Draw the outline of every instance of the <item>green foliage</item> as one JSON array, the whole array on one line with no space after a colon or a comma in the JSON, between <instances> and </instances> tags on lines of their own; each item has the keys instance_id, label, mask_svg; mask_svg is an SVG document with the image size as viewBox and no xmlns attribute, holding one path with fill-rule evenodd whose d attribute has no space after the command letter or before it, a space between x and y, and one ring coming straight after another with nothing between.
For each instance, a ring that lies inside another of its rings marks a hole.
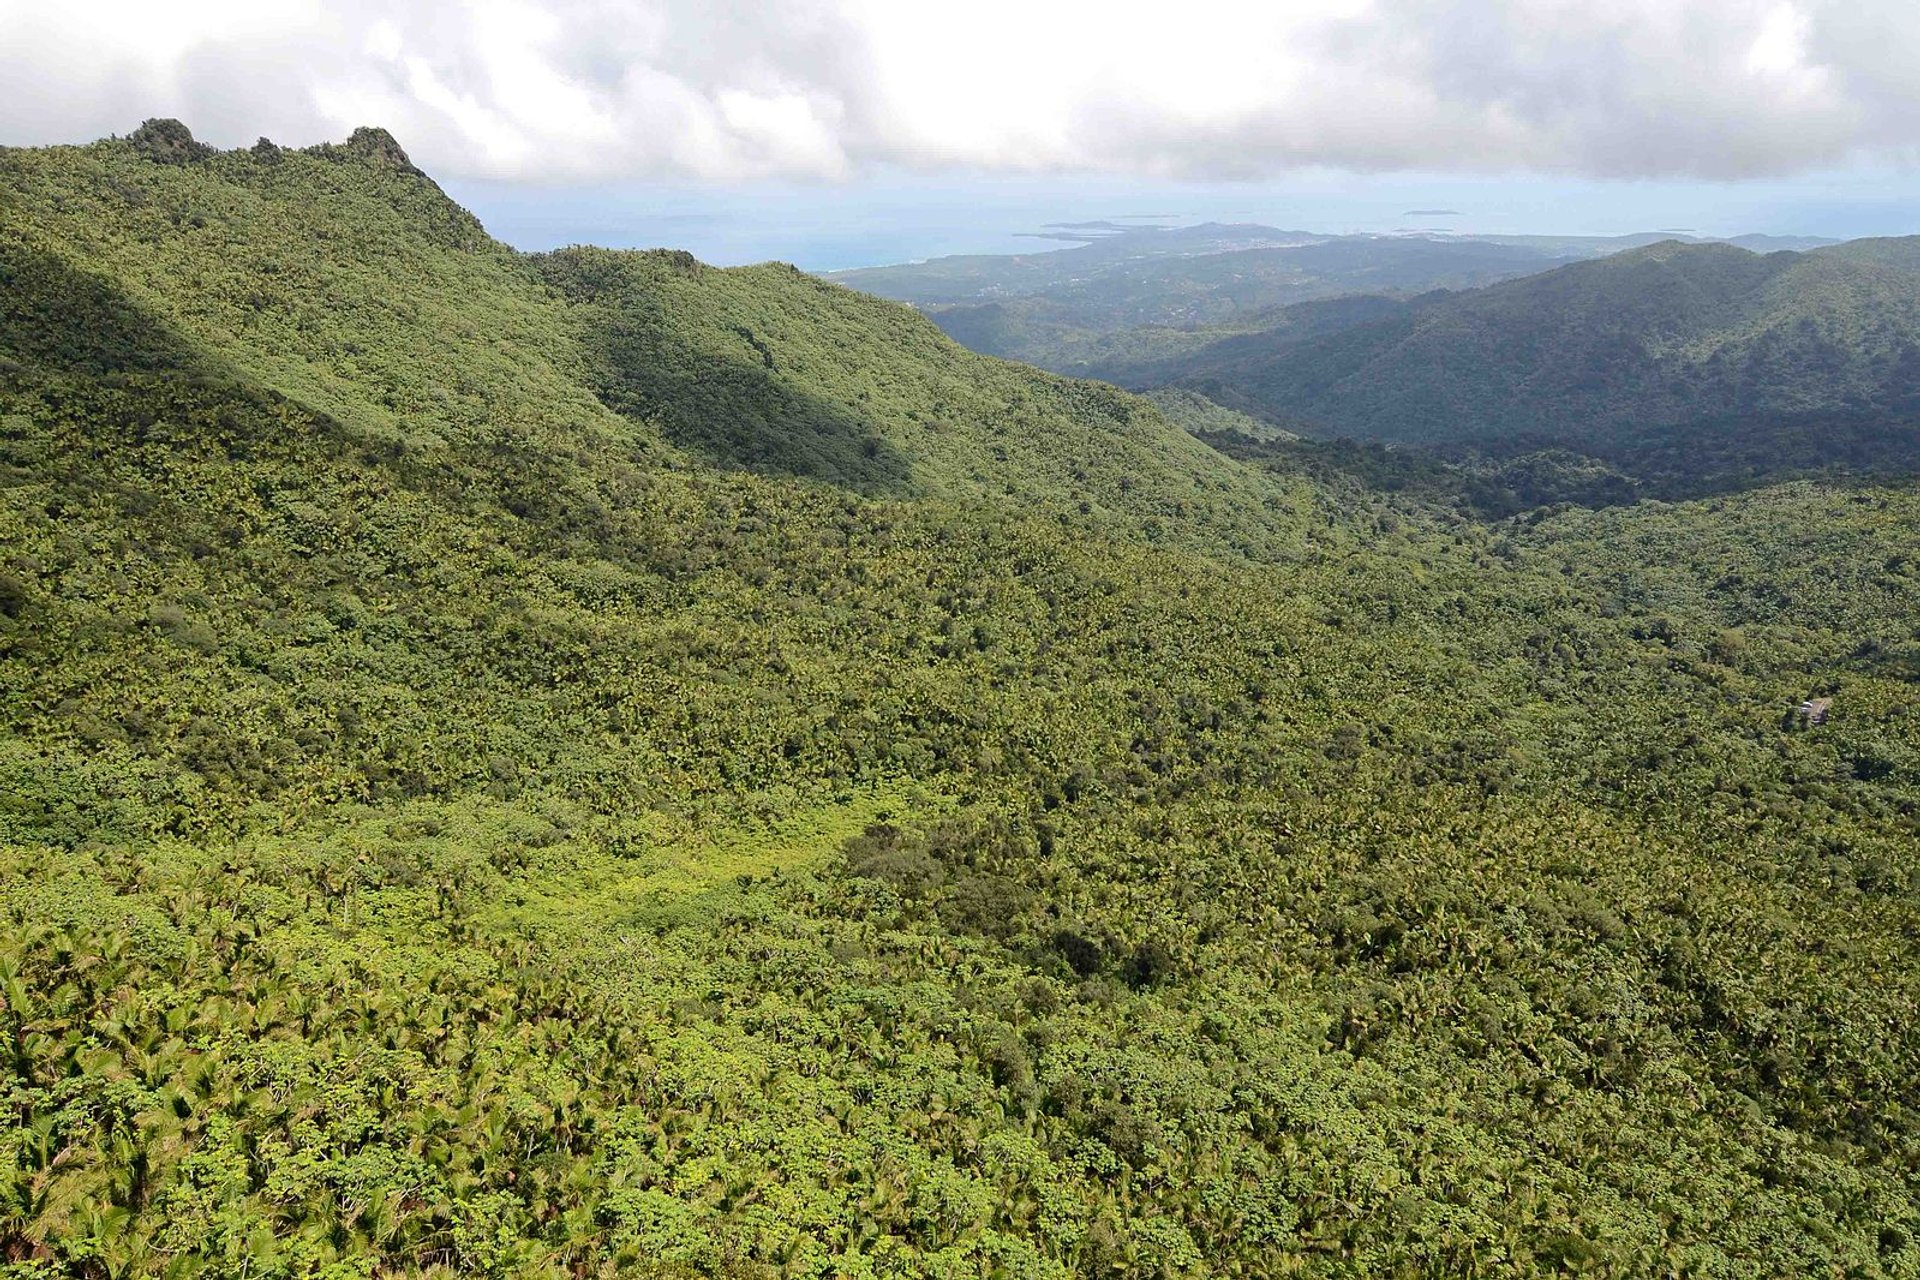
<instances>
[{"instance_id":1,"label":"green foliage","mask_svg":"<svg viewBox=\"0 0 1920 1280\"><path fill-rule=\"evenodd\" d=\"M1227 408L1187 389L1175 387L1162 387L1145 392L1144 397L1159 407L1168 420L1219 448L1238 437L1254 441L1267 442L1297 440L1296 436L1250 416Z\"/></svg>"},{"instance_id":2,"label":"green foliage","mask_svg":"<svg viewBox=\"0 0 1920 1280\"><path fill-rule=\"evenodd\" d=\"M1910 1275L1920 1269L1920 632L1920 494L1800 482L1702 502L1499 512L1434 463L1239 436L1230 458L1123 393L968 356L911 313L776 267L716 272L682 256L573 251L529 260L489 241L376 130L336 147L206 154L172 131L0 161L0 1078L0 1263L18 1276L719 1275ZM1833 699L1824 725L1793 714L1807 696Z\"/></svg>"},{"instance_id":3,"label":"green foliage","mask_svg":"<svg viewBox=\"0 0 1920 1280\"><path fill-rule=\"evenodd\" d=\"M1527 448L1569 446L1619 463L1659 484L1680 477L1706 479L1711 487L1833 466L1913 472L1920 441L1920 278L1899 242L1864 242L1801 253L1754 254L1731 246L1667 243L1462 294L1422 299L1391 316L1304 341L1285 328L1191 352L1127 379L1180 383L1257 417L1311 425L1316 433L1432 444L1517 441Z\"/></svg>"},{"instance_id":4,"label":"green foliage","mask_svg":"<svg viewBox=\"0 0 1920 1280\"><path fill-rule=\"evenodd\" d=\"M1134 386L1136 370L1205 350L1231 334L1290 327L1331 328L1395 309L1386 296L1482 285L1542 271L1572 257L1616 248L1608 241L1540 243L1397 236L1323 236L1248 225L1205 224L1181 229L1136 228L1044 254L944 258L911 265L865 268L836 273L837 282L922 306L941 328L974 351L1028 362L1063 373L1111 378Z\"/></svg>"},{"instance_id":5,"label":"green foliage","mask_svg":"<svg viewBox=\"0 0 1920 1280\"><path fill-rule=\"evenodd\" d=\"M1079 517L1172 518L1195 530L1221 530L1269 544L1281 530L1266 513L1271 491L1255 487L1144 404L1098 383L1072 382L962 352L916 313L774 265L721 271L674 253L635 254L580 248L539 257L538 269L571 304L567 317L591 356L594 385L607 406L638 421L657 421L669 439L711 459L764 473L816 479L870 493L1056 504Z\"/></svg>"}]
</instances>

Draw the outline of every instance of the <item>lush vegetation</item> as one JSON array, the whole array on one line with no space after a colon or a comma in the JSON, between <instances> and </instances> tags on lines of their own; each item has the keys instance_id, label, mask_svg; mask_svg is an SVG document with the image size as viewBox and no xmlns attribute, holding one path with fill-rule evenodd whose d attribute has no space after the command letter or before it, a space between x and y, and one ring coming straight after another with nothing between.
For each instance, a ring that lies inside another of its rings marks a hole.
<instances>
[{"instance_id":1,"label":"lush vegetation","mask_svg":"<svg viewBox=\"0 0 1920 1280\"><path fill-rule=\"evenodd\" d=\"M1230 365L1238 354L1271 356L1280 346L1394 313L1393 301L1441 290L1470 289L1652 244L1660 235L1601 237L1397 235L1325 235L1246 224L1209 224L1181 228L1096 224L1079 247L1032 254L946 257L912 264L854 269L834 274L837 282L916 305L957 341L977 352L1029 362L1041 368L1143 387L1175 380L1194 362L1206 370ZM1750 236L1731 242L1763 252L1814 248L1834 243L1814 239Z\"/></svg>"},{"instance_id":2,"label":"lush vegetation","mask_svg":"<svg viewBox=\"0 0 1920 1280\"><path fill-rule=\"evenodd\" d=\"M1168 421L1221 447L1221 441L1245 439L1263 442L1294 440L1298 437L1261 420L1227 408L1185 388L1163 387L1144 392L1144 397L1159 408Z\"/></svg>"},{"instance_id":3,"label":"lush vegetation","mask_svg":"<svg viewBox=\"0 0 1920 1280\"><path fill-rule=\"evenodd\" d=\"M1920 469L1920 238L1825 242L1747 236L1733 242L1529 237L1474 239L1294 236L1307 243L1248 247L1220 235L1257 228L1203 228L1112 235L1082 249L1029 257L958 259L843 273L840 279L921 304L949 335L970 348L1173 398L1171 418L1233 451L1237 436L1298 435L1337 442L1278 451L1314 469L1363 461L1343 440L1378 440L1425 450L1396 456L1386 471L1422 475L1421 492L1501 516L1559 501L1606 503L1696 497L1806 476L1904 478ZM1362 468L1383 477L1377 455Z\"/></svg>"},{"instance_id":4,"label":"lush vegetation","mask_svg":"<svg viewBox=\"0 0 1920 1280\"><path fill-rule=\"evenodd\" d=\"M1135 382L1138 368L1192 354L1236 335L1296 328L1303 316L1325 323L1339 312L1305 310L1290 319L1285 309L1304 302L1367 295L1404 295L1477 286L1549 269L1566 261L1617 248L1611 241L1498 242L1421 236L1326 236L1254 226L1205 224L1186 228L1145 228L1104 235L1083 246L1040 254L946 258L913 265L866 268L836 273L837 282L918 305L950 335L971 349L1061 372Z\"/></svg>"},{"instance_id":5,"label":"lush vegetation","mask_svg":"<svg viewBox=\"0 0 1920 1280\"><path fill-rule=\"evenodd\" d=\"M0 1072L0 1263L12 1277L159 1275L1908 1275L1920 1270L1920 493L1803 482L1698 503L1543 507L1500 520L1384 451L1307 456L1191 396L1163 403L1245 456L1208 448L1147 401L965 354L915 314L773 267L716 272L680 256L577 251L526 259L492 242L375 130L332 148L214 153L159 124L94 146L0 153ZM1812 695L1833 699L1820 726L1792 711Z\"/></svg>"},{"instance_id":6,"label":"lush vegetation","mask_svg":"<svg viewBox=\"0 0 1920 1280\"><path fill-rule=\"evenodd\" d=\"M1791 449L1832 457L1871 452L1874 432L1920 421L1920 256L1910 241L1862 241L1801 253L1756 254L1731 246L1666 243L1476 291L1428 299L1372 321L1303 340L1285 330L1188 352L1152 371L1144 380L1182 383L1235 407L1289 422L1310 422L1320 434L1426 443L1543 440L1605 456L1649 452L1647 437L1677 430L1691 442L1714 439L1710 452L1720 459L1760 420L1770 425L1760 456Z\"/></svg>"}]
</instances>

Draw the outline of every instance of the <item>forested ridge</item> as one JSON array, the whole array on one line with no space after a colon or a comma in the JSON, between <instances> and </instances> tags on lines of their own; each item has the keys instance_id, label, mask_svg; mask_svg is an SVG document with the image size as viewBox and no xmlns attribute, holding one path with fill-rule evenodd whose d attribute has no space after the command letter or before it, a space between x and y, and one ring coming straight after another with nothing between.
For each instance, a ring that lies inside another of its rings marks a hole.
<instances>
[{"instance_id":1,"label":"forested ridge","mask_svg":"<svg viewBox=\"0 0 1920 1280\"><path fill-rule=\"evenodd\" d=\"M376 129L329 147L214 152L168 121L120 139L0 154L0 1074L0 1265L8 1276L1912 1275L1920 1272L1920 496L1908 485L1829 475L1689 501L1523 503L1379 453L1315 453L1192 397L1149 400L965 353L914 312L775 266L717 271L676 253L517 253L493 241Z\"/></svg>"},{"instance_id":2,"label":"forested ridge","mask_svg":"<svg viewBox=\"0 0 1920 1280\"><path fill-rule=\"evenodd\" d=\"M1135 230L1079 247L1035 255L948 259L907 266L867 268L835 273L835 281L922 306L943 330L971 349L1067 373L1097 376L1205 348L1228 333L1264 332L1300 314L1339 313L1339 301L1372 295L1416 295L1439 289L1463 289L1537 272L1612 247L1511 244L1419 236L1311 236L1263 228L1203 227ZM1238 231L1244 241L1217 240ZM1332 307L1302 305L1328 299Z\"/></svg>"},{"instance_id":3,"label":"forested ridge","mask_svg":"<svg viewBox=\"0 0 1920 1280\"><path fill-rule=\"evenodd\" d=\"M1047 238L1084 241L1074 247L1027 254L957 256L833 272L834 281L913 304L968 348L1063 373L1107 379L1128 386L1154 386L1190 365L1211 372L1232 364L1236 351L1258 353L1402 309L1397 304L1536 274L1665 242L1750 249L1760 253L1838 248L1838 242L1814 237L1742 236L1723 242L1665 232L1609 236L1543 236L1399 232L1388 234L1321 234L1249 224L1127 225L1105 222L1054 229ZM1912 258L1896 241L1858 242L1841 253L1876 252L1885 266Z\"/></svg>"},{"instance_id":4,"label":"forested ridge","mask_svg":"<svg viewBox=\"0 0 1920 1280\"><path fill-rule=\"evenodd\" d=\"M1480 289L1415 299L1369 317L1357 309L1340 330L1316 332L1309 314L1263 330L1107 373L1130 385L1179 384L1238 408L1324 434L1418 444L1555 445L1656 473L1673 470L1675 445L1702 455L1693 468L1707 476L1817 469L1820 462L1912 474L1920 464L1920 238L1853 241L1803 252L1754 253L1731 245L1662 243Z\"/></svg>"}]
</instances>

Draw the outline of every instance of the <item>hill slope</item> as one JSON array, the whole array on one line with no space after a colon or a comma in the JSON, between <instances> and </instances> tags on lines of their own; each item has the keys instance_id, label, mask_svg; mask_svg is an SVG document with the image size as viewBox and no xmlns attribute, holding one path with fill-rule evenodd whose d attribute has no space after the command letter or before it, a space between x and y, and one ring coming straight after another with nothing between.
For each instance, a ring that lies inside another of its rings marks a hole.
<instances>
[{"instance_id":1,"label":"hill slope","mask_svg":"<svg viewBox=\"0 0 1920 1280\"><path fill-rule=\"evenodd\" d=\"M1178 514L1188 534L1253 535L1266 547L1286 541L1284 526L1266 510L1271 495L1164 420L1150 403L1097 383L1069 381L965 352L917 313L776 265L720 271L678 255L575 249L540 257L534 266L570 304L567 319L587 354L590 381L605 404L641 422L656 422L670 439L703 457L768 473L823 480L869 493L1052 503L1086 519L1139 523Z\"/></svg>"},{"instance_id":2,"label":"hill slope","mask_svg":"<svg viewBox=\"0 0 1920 1280\"><path fill-rule=\"evenodd\" d=\"M1638 433L1699 423L1784 422L1812 418L1906 422L1920 414L1920 277L1911 270L1909 246L1868 243L1812 252L1757 255L1729 246L1664 244L1448 298L1313 341L1250 338L1187 354L1155 371L1228 404L1348 436L1426 443L1523 437L1599 449Z\"/></svg>"},{"instance_id":3,"label":"hill slope","mask_svg":"<svg viewBox=\"0 0 1920 1280\"><path fill-rule=\"evenodd\" d=\"M875 490L972 498L989 494L1150 516L1196 501L1259 508L1263 496L1235 490L1238 474L1162 420L1146 402L967 355L916 314L776 267L715 271L681 256L572 251L528 260L491 241L378 131L362 131L351 144L304 153L271 148L194 157L190 164L154 163L139 142L8 155L15 271L57 279L76 270L104 273L195 351L218 354L234 374L298 399L358 435L393 440L426 458L447 450L596 445L643 451L677 443L718 463ZM324 266L309 260L316 239L328 247Z\"/></svg>"},{"instance_id":4,"label":"hill slope","mask_svg":"<svg viewBox=\"0 0 1920 1280\"><path fill-rule=\"evenodd\" d=\"M965 355L910 315L771 268L713 273L683 258L581 251L528 260L490 241L375 131L315 152L213 153L159 123L123 140L0 156L0 1054L11 1122L0 1131L0 1259L23 1276L1142 1274L1907 1274L1920 1264L1918 717L1916 494L1800 485L1707 505L1545 513L1489 528L1332 474L1320 482L1211 454L1135 399ZM1811 694L1834 700L1820 727L1789 714Z\"/></svg>"},{"instance_id":5,"label":"hill slope","mask_svg":"<svg viewBox=\"0 0 1920 1280\"><path fill-rule=\"evenodd\" d=\"M1142 363L1176 358L1216 340L1278 327L1272 312L1304 302L1369 294L1383 298L1481 286L1655 243L1660 236L1587 237L1394 235L1320 235L1248 225L1205 224L1186 228L1134 228L1105 231L1078 247L1041 254L963 257L834 273L835 281L921 306L951 335L972 349L1063 372L1136 384ZM1831 241L1744 236L1739 242L1778 249L1815 247Z\"/></svg>"},{"instance_id":6,"label":"hill slope","mask_svg":"<svg viewBox=\"0 0 1920 1280\"><path fill-rule=\"evenodd\" d=\"M1308 238L1276 231L1270 244L1246 248L1201 238L1211 227L1168 231L1137 231L1048 255L1030 268L1026 258L969 260L835 273L835 281L922 305L942 329L972 349L1067 373L1096 375L1117 364L1176 355L1227 333L1264 327L1271 312L1300 302L1366 293L1396 294L1475 286L1541 271L1579 254L1573 250L1416 237L1358 236Z\"/></svg>"}]
</instances>

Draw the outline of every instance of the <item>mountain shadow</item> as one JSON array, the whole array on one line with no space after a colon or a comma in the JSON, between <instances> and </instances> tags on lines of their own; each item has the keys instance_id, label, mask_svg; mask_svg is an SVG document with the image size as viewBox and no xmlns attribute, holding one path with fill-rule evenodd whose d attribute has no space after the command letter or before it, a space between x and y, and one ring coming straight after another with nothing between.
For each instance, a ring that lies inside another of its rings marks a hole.
<instances>
[{"instance_id":1,"label":"mountain shadow","mask_svg":"<svg viewBox=\"0 0 1920 1280\"><path fill-rule=\"evenodd\" d=\"M1920 412L1896 416L1879 410L1864 408L1814 412L1716 416L1672 425L1655 424L1594 445L1589 452L1633 476L1647 496L1670 500L1682 500L1753 489L1791 479L1819 478L1830 483L1880 483L1920 476Z\"/></svg>"},{"instance_id":2,"label":"mountain shadow","mask_svg":"<svg viewBox=\"0 0 1920 1280\"><path fill-rule=\"evenodd\" d=\"M141 467L170 465L159 460L296 461L299 468L361 468L380 472L383 483L442 504L492 503L549 540L584 539L606 554L616 554L607 505L573 460L500 433L427 462L409 456L396 440L355 434L331 415L258 379L174 329L107 277L89 272L15 233L0 235L0 481L16 474L38 475L66 488L62 500L80 503L98 484L87 456L101 450L150 447ZM123 500L143 508L160 471L137 479L137 468L111 486Z\"/></svg>"},{"instance_id":3,"label":"mountain shadow","mask_svg":"<svg viewBox=\"0 0 1920 1280\"><path fill-rule=\"evenodd\" d=\"M915 490L910 459L880 435L876 424L793 385L783 372L784 360L806 360L810 353L752 324L719 315L693 326L653 284L662 272L696 278L715 271L685 253L566 250L535 259L544 277L572 303L593 389L605 405L624 416L656 424L670 441L719 465L825 483L872 495L904 495Z\"/></svg>"},{"instance_id":4,"label":"mountain shadow","mask_svg":"<svg viewBox=\"0 0 1920 1280\"><path fill-rule=\"evenodd\" d=\"M346 441L336 421L248 377L141 305L118 285L16 235L0 235L0 410L8 420L0 429L0 460L11 466L25 458L52 467L44 432L54 423L86 421L88 446L105 449L115 442L159 444L178 449L211 448L233 459L280 447L290 435ZM73 465L54 469L64 475L80 464Z\"/></svg>"},{"instance_id":5,"label":"mountain shadow","mask_svg":"<svg viewBox=\"0 0 1920 1280\"><path fill-rule=\"evenodd\" d=\"M213 373L212 365L190 342L138 306L110 281L78 268L17 235L0 235L0 366L100 376L114 374L173 372Z\"/></svg>"}]
</instances>

